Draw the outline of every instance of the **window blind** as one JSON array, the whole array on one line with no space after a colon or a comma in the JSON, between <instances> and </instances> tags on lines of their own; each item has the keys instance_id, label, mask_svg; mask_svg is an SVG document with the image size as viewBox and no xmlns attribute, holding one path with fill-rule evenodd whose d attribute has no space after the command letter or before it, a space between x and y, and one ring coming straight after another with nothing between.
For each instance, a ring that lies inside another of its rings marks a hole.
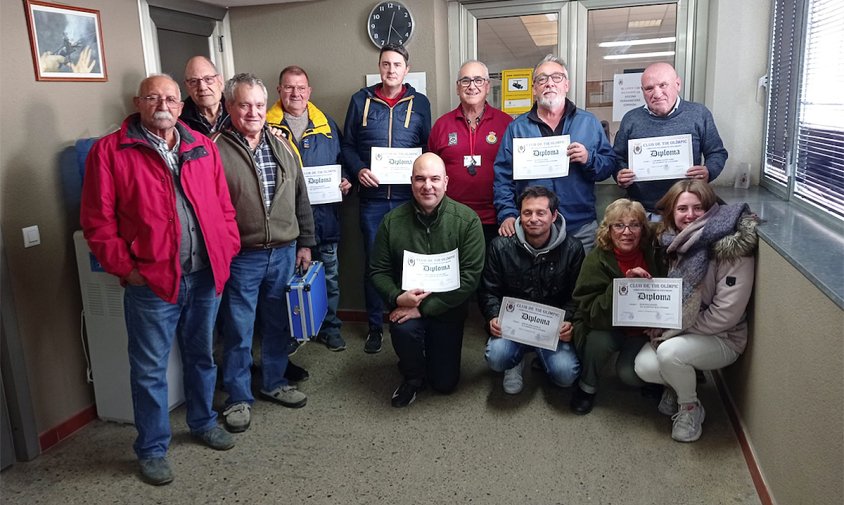
<instances>
[{"instance_id":1,"label":"window blind","mask_svg":"<svg viewBox=\"0 0 844 505\"><path fill-rule=\"evenodd\" d=\"M831 213L839 218L844 218L844 56L844 3L840 0L810 0L806 17L807 34L804 49L798 107L795 183L794 194L801 199Z\"/></svg>"}]
</instances>

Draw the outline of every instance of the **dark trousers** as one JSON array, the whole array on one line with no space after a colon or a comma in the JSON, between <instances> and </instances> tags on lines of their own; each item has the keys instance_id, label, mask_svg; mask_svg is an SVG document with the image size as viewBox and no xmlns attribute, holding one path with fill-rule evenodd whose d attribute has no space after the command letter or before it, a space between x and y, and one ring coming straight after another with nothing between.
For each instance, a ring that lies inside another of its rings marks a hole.
<instances>
[{"instance_id":1,"label":"dark trousers","mask_svg":"<svg viewBox=\"0 0 844 505\"><path fill-rule=\"evenodd\" d=\"M637 376L634 370L634 361L641 348L649 341L645 335L628 335L618 330L591 330L588 334L585 341L582 360L582 369L580 379L580 388L587 392L593 393L597 391L600 373L613 353L618 351L619 355L616 362L616 373L623 383L633 386L643 386L644 382Z\"/></svg>"},{"instance_id":2,"label":"dark trousers","mask_svg":"<svg viewBox=\"0 0 844 505\"><path fill-rule=\"evenodd\" d=\"M459 380L464 324L464 318L454 321L444 321L436 318L422 317L399 324L391 323L390 328L392 345L399 359L399 368L406 382L419 386L426 382L435 391L446 394L453 392Z\"/></svg>"}]
</instances>

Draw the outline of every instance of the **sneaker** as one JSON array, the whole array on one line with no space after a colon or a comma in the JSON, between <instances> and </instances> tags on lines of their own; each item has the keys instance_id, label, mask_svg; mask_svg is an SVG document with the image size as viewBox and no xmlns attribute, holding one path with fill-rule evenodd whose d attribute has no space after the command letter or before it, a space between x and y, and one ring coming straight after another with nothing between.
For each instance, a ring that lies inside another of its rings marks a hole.
<instances>
[{"instance_id":1,"label":"sneaker","mask_svg":"<svg viewBox=\"0 0 844 505\"><path fill-rule=\"evenodd\" d=\"M228 406L222 413L226 428L230 432L235 433L239 433L248 429L251 423L251 406L245 402L240 402Z\"/></svg>"},{"instance_id":2,"label":"sneaker","mask_svg":"<svg viewBox=\"0 0 844 505\"><path fill-rule=\"evenodd\" d=\"M294 338L289 339L288 350L288 356L291 356L295 354L303 344L304 343L299 341Z\"/></svg>"},{"instance_id":3,"label":"sneaker","mask_svg":"<svg viewBox=\"0 0 844 505\"><path fill-rule=\"evenodd\" d=\"M215 426L215 427L205 432L199 433L194 433L193 436L210 448L221 451L228 450L234 447L235 443L234 439L230 433L229 433L220 426Z\"/></svg>"},{"instance_id":4,"label":"sneaker","mask_svg":"<svg viewBox=\"0 0 844 505\"><path fill-rule=\"evenodd\" d=\"M289 360L287 366L285 370L284 377L290 382L298 383L306 381L309 379L309 372L305 369L296 365Z\"/></svg>"},{"instance_id":5,"label":"sneaker","mask_svg":"<svg viewBox=\"0 0 844 505\"><path fill-rule=\"evenodd\" d=\"M364 348L364 352L370 354L379 353L382 349L382 332L378 330L370 329L367 335Z\"/></svg>"},{"instance_id":6,"label":"sneaker","mask_svg":"<svg viewBox=\"0 0 844 505\"><path fill-rule=\"evenodd\" d=\"M703 407L699 402L681 405L677 413L672 416L673 425L672 432L672 438L677 441L682 442L693 442L699 439L702 433L702 426L705 416L705 411Z\"/></svg>"},{"instance_id":7,"label":"sneaker","mask_svg":"<svg viewBox=\"0 0 844 505\"><path fill-rule=\"evenodd\" d=\"M672 416L678 412L678 406L676 393L670 386L665 386L658 407L658 412L667 416Z\"/></svg>"},{"instance_id":8,"label":"sneaker","mask_svg":"<svg viewBox=\"0 0 844 505\"><path fill-rule=\"evenodd\" d=\"M578 415L587 415L593 408L596 394L583 391L578 385L574 389L570 403L570 407L573 412Z\"/></svg>"},{"instance_id":9,"label":"sneaker","mask_svg":"<svg viewBox=\"0 0 844 505\"><path fill-rule=\"evenodd\" d=\"M408 382L403 382L394 392L392 395L391 402L392 406L398 408L405 407L411 404L416 398L417 393L420 388L419 387Z\"/></svg>"},{"instance_id":10,"label":"sneaker","mask_svg":"<svg viewBox=\"0 0 844 505\"><path fill-rule=\"evenodd\" d=\"M517 365L504 371L503 388L505 393L513 395L520 393L522 391L524 383L522 374L524 365L524 361L520 361Z\"/></svg>"},{"instance_id":11,"label":"sneaker","mask_svg":"<svg viewBox=\"0 0 844 505\"><path fill-rule=\"evenodd\" d=\"M141 475L144 481L150 484L158 486L168 484L174 480L172 471L168 461L164 456L159 458L148 458L139 460Z\"/></svg>"},{"instance_id":12,"label":"sneaker","mask_svg":"<svg viewBox=\"0 0 844 505\"><path fill-rule=\"evenodd\" d=\"M333 334L325 337L324 340L326 347L331 351L337 352L342 351L346 349L346 343L340 334Z\"/></svg>"},{"instance_id":13,"label":"sneaker","mask_svg":"<svg viewBox=\"0 0 844 505\"><path fill-rule=\"evenodd\" d=\"M266 399L273 401L289 408L300 408L305 406L307 402L307 396L296 388L295 386L287 385L278 387L274 390L269 392L262 389L260 392Z\"/></svg>"}]
</instances>

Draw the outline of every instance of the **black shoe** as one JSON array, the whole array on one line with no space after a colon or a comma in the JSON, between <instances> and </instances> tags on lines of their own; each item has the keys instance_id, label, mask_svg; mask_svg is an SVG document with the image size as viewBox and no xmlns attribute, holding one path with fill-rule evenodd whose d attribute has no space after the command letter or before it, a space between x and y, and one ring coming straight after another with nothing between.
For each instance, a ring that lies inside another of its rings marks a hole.
<instances>
[{"instance_id":1,"label":"black shoe","mask_svg":"<svg viewBox=\"0 0 844 505\"><path fill-rule=\"evenodd\" d=\"M416 398L417 392L421 388L408 382L403 382L394 392L391 399L392 406L399 408L409 406Z\"/></svg>"},{"instance_id":2,"label":"black shoe","mask_svg":"<svg viewBox=\"0 0 844 505\"><path fill-rule=\"evenodd\" d=\"M293 356L299 349L303 344L303 343L293 338L291 338L288 345L288 356Z\"/></svg>"},{"instance_id":3,"label":"black shoe","mask_svg":"<svg viewBox=\"0 0 844 505\"><path fill-rule=\"evenodd\" d=\"M584 392L579 386L575 386L570 405L571 410L578 415L584 415L589 413L593 408L596 394Z\"/></svg>"},{"instance_id":4,"label":"black shoe","mask_svg":"<svg viewBox=\"0 0 844 505\"><path fill-rule=\"evenodd\" d=\"M382 332L377 330L370 329L365 342L364 351L366 353L372 354L379 353L382 349Z\"/></svg>"},{"instance_id":5,"label":"black shoe","mask_svg":"<svg viewBox=\"0 0 844 505\"><path fill-rule=\"evenodd\" d=\"M539 371L540 372L545 373L545 369L539 357L534 357L532 361L531 362L531 369L535 371Z\"/></svg>"},{"instance_id":6,"label":"black shoe","mask_svg":"<svg viewBox=\"0 0 844 505\"><path fill-rule=\"evenodd\" d=\"M291 361L288 361L288 364L284 374L285 379L286 379L290 382L298 383L308 380L310 376L308 371L303 368L296 365Z\"/></svg>"}]
</instances>

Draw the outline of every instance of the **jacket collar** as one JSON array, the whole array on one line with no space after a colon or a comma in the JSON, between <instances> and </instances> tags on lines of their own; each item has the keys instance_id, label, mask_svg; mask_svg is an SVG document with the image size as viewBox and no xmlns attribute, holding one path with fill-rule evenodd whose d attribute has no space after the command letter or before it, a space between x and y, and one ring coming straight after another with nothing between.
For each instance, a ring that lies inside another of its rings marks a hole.
<instances>
[{"instance_id":1,"label":"jacket collar","mask_svg":"<svg viewBox=\"0 0 844 505\"><path fill-rule=\"evenodd\" d=\"M326 115L311 102L309 101L307 105L308 116L310 127L307 132L309 134L322 134L331 137L332 135L331 129ZM288 128L283 124L284 118L284 113L280 99L267 111L266 121L270 126L282 128Z\"/></svg>"},{"instance_id":2,"label":"jacket collar","mask_svg":"<svg viewBox=\"0 0 844 505\"><path fill-rule=\"evenodd\" d=\"M144 133L140 120L140 113L134 113L126 118L121 128L120 135L121 144L142 144L151 145ZM181 120L177 120L175 127L178 131L181 140L180 151L184 151L189 146L191 146L197 141L192 132Z\"/></svg>"}]
</instances>

